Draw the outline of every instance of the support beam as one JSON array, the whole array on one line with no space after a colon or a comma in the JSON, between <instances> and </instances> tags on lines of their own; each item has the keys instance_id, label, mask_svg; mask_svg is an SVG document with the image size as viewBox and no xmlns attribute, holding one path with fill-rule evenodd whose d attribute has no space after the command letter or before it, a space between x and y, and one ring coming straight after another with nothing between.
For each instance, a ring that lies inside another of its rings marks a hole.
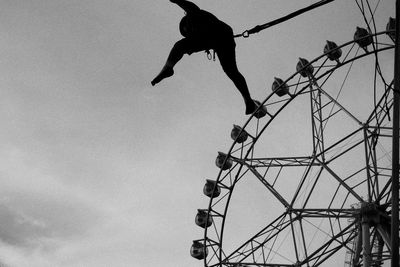
<instances>
[{"instance_id":1,"label":"support beam","mask_svg":"<svg viewBox=\"0 0 400 267\"><path fill-rule=\"evenodd\" d=\"M377 226L377 230L379 233L379 234L383 241L386 245L390 252L391 250L391 239L389 235L382 226L383 225L378 224Z\"/></svg>"},{"instance_id":2,"label":"support beam","mask_svg":"<svg viewBox=\"0 0 400 267\"><path fill-rule=\"evenodd\" d=\"M394 97L393 120L393 131L392 154L392 220L391 225L392 249L392 256L391 267L399 267L399 127L400 111L399 107L400 103L400 17L399 19L400 11L400 0L396 0L396 21L395 44L394 83Z\"/></svg>"},{"instance_id":3,"label":"support beam","mask_svg":"<svg viewBox=\"0 0 400 267\"><path fill-rule=\"evenodd\" d=\"M362 231L362 235L363 259L363 267L371 267L372 260L371 255L370 236L370 229L368 221L363 218L362 225L361 224Z\"/></svg>"}]
</instances>

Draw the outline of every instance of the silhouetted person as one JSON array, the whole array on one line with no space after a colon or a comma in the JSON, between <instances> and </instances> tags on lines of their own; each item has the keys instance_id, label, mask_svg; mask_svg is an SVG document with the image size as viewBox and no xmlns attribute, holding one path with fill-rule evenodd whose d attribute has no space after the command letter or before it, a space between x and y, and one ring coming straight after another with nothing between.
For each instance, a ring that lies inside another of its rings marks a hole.
<instances>
[{"instance_id":1,"label":"silhouetted person","mask_svg":"<svg viewBox=\"0 0 400 267\"><path fill-rule=\"evenodd\" d=\"M233 82L241 94L246 105L246 115L255 112L256 106L250 95L245 78L239 71L236 64L235 47L236 45L234 41L233 31L231 27L217 18L212 14L201 9L193 3L185 0L169 0L181 7L187 13L182 19L179 26L180 31L184 38L175 43L170 53L164 66L161 71L154 79L151 83L153 86L165 78L172 76L174 73L173 68L178 61L186 54L190 55L195 52L204 51L213 49L217 55L224 71Z\"/></svg>"}]
</instances>

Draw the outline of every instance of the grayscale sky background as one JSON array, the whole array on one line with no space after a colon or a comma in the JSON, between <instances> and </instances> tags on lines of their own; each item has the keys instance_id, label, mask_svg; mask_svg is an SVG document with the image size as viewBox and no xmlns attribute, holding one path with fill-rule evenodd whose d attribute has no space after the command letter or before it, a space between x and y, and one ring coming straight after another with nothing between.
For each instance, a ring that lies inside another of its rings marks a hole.
<instances>
[{"instance_id":1,"label":"grayscale sky background","mask_svg":"<svg viewBox=\"0 0 400 267\"><path fill-rule=\"evenodd\" d=\"M10 267L81 266L158 266L169 267L202 266L202 262L190 257L189 250L193 239L201 238L202 230L193 223L197 208L204 208L209 203L201 191L206 180L217 176L218 171L214 164L217 151L227 150L232 142L229 135L233 124L242 125L246 120L242 99L231 82L222 71L218 62L209 61L203 53L186 56L176 67L174 76L152 88L150 82L160 70L173 43L181 38L177 26L184 12L168 0L63 0L2 0L0 4L0 237L0 263ZM298 57L313 58L320 55L327 39L340 44L352 39L356 26L363 25L362 18L353 1L338 0L330 4L246 39L237 39L237 60L239 68L246 78L253 97L260 100L268 96L274 76L286 77L294 73ZM194 2L231 25L237 33L287 14L317 1L305 0L205 0ZM394 14L393 8L387 8L383 21Z\"/></svg>"}]
</instances>

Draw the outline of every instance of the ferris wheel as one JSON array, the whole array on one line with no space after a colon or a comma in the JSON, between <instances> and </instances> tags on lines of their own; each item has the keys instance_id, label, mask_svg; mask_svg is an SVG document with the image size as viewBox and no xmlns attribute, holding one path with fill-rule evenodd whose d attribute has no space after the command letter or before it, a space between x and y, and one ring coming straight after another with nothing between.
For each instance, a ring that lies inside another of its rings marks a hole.
<instances>
[{"instance_id":1,"label":"ferris wheel","mask_svg":"<svg viewBox=\"0 0 400 267\"><path fill-rule=\"evenodd\" d=\"M390 261L391 246L390 242L392 147L391 139L393 135L391 112L393 108L394 42L395 19L387 18L387 25L377 25L373 14L381 0L374 7L367 1L354 1L365 19L365 25L354 25L354 36L350 36L348 42L338 46L333 40L321 45L322 54L311 61L301 57L295 66L296 72L287 78L275 77L272 83L272 92L259 104L257 110L243 126L234 125L230 135L234 142L226 153L219 152L215 162L220 171L215 179L207 179L203 191L209 199L208 208L199 209L194 221L203 231L203 237L193 241L190 252L193 257L203 261L205 267L220 266L237 267L270 266L381 266Z\"/></svg>"}]
</instances>

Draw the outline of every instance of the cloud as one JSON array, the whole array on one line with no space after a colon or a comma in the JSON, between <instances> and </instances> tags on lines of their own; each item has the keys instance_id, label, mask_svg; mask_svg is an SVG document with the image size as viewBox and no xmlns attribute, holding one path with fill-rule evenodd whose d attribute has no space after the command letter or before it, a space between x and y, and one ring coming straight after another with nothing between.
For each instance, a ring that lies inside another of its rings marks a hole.
<instances>
[{"instance_id":1,"label":"cloud","mask_svg":"<svg viewBox=\"0 0 400 267\"><path fill-rule=\"evenodd\" d=\"M87 188L67 184L50 168L53 163L45 157L37 155L31 151L15 144L4 145L0 157L3 163L0 169L1 186L0 211L0 260L5 266L16 267L30 266L28 267L61 266L59 253L67 247L75 247L77 242L87 239L93 229L104 223L107 214L106 205L98 205L102 201Z\"/></svg>"},{"instance_id":2,"label":"cloud","mask_svg":"<svg viewBox=\"0 0 400 267\"><path fill-rule=\"evenodd\" d=\"M0 250L1 260L6 264L13 266L58 266L59 260L58 252L66 246L74 246L74 244L83 240L89 235L93 228L97 227L103 223L105 213L94 207L88 203L78 199L74 199L72 194L68 197L64 196L53 196L49 194L41 194L25 192L21 193L11 192L3 192L3 197L0 202Z\"/></svg>"},{"instance_id":3,"label":"cloud","mask_svg":"<svg viewBox=\"0 0 400 267\"><path fill-rule=\"evenodd\" d=\"M47 239L74 239L84 234L93 225L100 221L101 217L101 213L94 208L83 202L72 198L67 198L63 197L59 198L43 194L25 193L4 193L5 197L0 204L0 240L11 245L26 247L31 247L40 246L47 247Z\"/></svg>"},{"instance_id":4,"label":"cloud","mask_svg":"<svg viewBox=\"0 0 400 267\"><path fill-rule=\"evenodd\" d=\"M0 238L3 242L11 245L22 246L26 246L33 239L38 236L46 236L46 226L43 221L32 218L24 214L20 211L14 210L3 203L0 206Z\"/></svg>"}]
</instances>

